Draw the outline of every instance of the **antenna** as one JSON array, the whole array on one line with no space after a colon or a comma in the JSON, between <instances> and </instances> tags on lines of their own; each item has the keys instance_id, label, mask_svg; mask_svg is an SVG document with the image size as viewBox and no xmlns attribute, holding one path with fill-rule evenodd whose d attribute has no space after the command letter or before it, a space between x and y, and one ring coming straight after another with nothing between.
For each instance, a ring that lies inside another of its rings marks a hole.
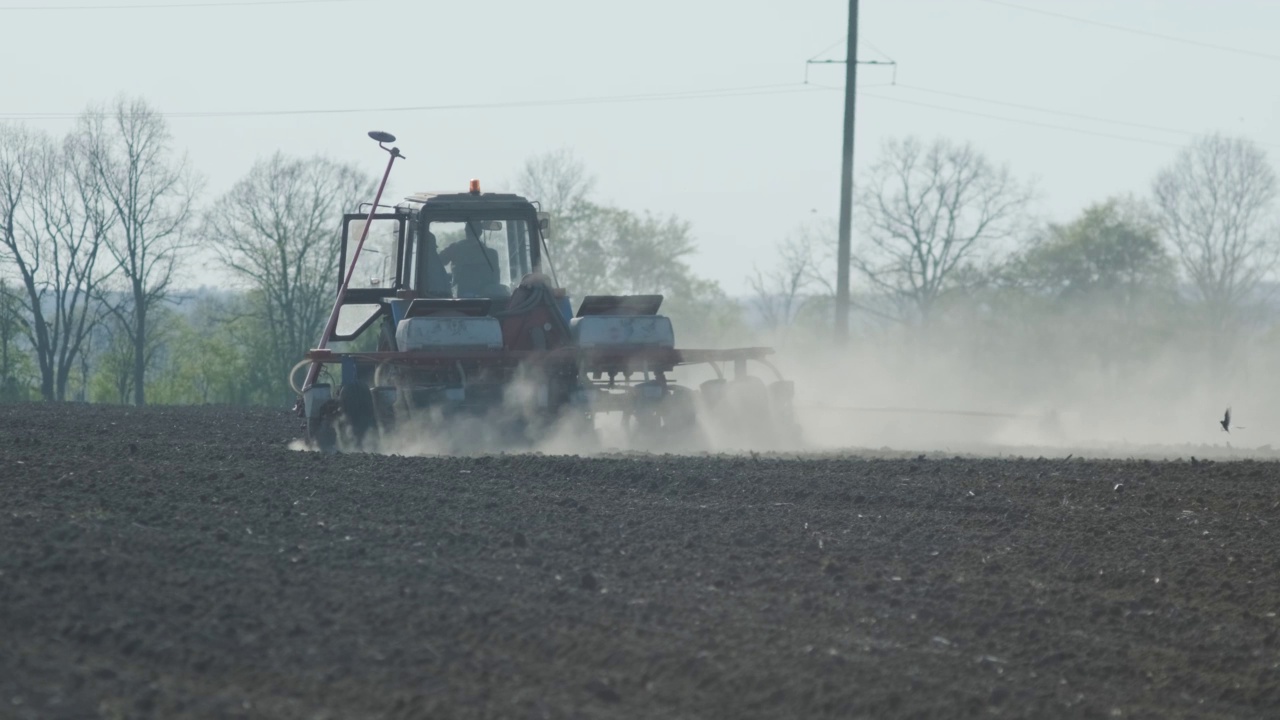
<instances>
[{"instance_id":1,"label":"antenna","mask_svg":"<svg viewBox=\"0 0 1280 720\"><path fill-rule=\"evenodd\" d=\"M386 143L393 143L397 140L393 134L383 131L375 131L368 132L368 136L378 142L380 148L388 152L395 158L406 158L397 147L386 148ZM380 190L379 197L382 194Z\"/></svg>"}]
</instances>

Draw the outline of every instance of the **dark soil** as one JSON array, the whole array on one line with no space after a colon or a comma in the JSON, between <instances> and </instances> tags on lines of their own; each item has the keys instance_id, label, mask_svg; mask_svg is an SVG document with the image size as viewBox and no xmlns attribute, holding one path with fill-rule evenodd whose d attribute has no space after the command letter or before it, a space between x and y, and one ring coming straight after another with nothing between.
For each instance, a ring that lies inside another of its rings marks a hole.
<instances>
[{"instance_id":1,"label":"dark soil","mask_svg":"<svg viewBox=\"0 0 1280 720\"><path fill-rule=\"evenodd\" d=\"M1071 717L1277 717L1280 700L1280 464L1259 462L715 457L546 457L414 458L293 452L299 420L284 412L216 408L154 409L32 405L0 408L0 717L549 718Z\"/></svg>"}]
</instances>

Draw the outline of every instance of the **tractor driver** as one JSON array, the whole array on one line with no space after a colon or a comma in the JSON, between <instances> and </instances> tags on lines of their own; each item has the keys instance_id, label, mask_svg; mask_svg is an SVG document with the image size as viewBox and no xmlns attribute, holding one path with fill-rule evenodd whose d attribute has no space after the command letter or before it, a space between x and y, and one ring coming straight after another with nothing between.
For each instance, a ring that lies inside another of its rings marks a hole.
<instances>
[{"instance_id":1,"label":"tractor driver","mask_svg":"<svg viewBox=\"0 0 1280 720\"><path fill-rule=\"evenodd\" d=\"M427 282L424 294L429 297L442 297L446 298L451 296L450 290L452 282L448 272L444 269L444 263L438 250L437 238L432 232L426 232L426 239L424 257L426 264L425 270Z\"/></svg>"},{"instance_id":2,"label":"tractor driver","mask_svg":"<svg viewBox=\"0 0 1280 720\"><path fill-rule=\"evenodd\" d=\"M473 222L467 222L465 236L439 252L439 259L451 266L453 281L457 298L489 297L495 286L501 284L499 260L497 251L484 245Z\"/></svg>"}]
</instances>

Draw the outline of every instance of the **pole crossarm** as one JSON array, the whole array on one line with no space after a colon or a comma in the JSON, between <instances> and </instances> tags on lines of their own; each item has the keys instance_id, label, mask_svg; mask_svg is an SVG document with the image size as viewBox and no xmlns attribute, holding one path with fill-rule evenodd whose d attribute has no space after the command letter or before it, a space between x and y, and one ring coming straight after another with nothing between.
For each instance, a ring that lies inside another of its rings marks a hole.
<instances>
[{"instance_id":1,"label":"pole crossarm","mask_svg":"<svg viewBox=\"0 0 1280 720\"><path fill-rule=\"evenodd\" d=\"M858 60L855 64L864 65L897 65L896 61L880 61ZM807 60L805 64L846 64L848 60Z\"/></svg>"}]
</instances>

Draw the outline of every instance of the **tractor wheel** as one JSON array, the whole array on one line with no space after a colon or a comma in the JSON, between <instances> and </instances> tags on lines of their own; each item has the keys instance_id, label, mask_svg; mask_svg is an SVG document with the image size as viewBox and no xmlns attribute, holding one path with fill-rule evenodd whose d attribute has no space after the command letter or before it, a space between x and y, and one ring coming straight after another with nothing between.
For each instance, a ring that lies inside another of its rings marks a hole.
<instances>
[{"instance_id":1,"label":"tractor wheel","mask_svg":"<svg viewBox=\"0 0 1280 720\"><path fill-rule=\"evenodd\" d=\"M345 418L352 432L357 449L363 448L371 432L376 432L377 424L376 410L371 390L365 383L358 382L342 384L339 391L339 401Z\"/></svg>"},{"instance_id":2,"label":"tractor wheel","mask_svg":"<svg viewBox=\"0 0 1280 720\"><path fill-rule=\"evenodd\" d=\"M307 419L308 438L315 447L321 452L330 453L335 451L337 446L337 433L332 416L318 416Z\"/></svg>"},{"instance_id":3,"label":"tractor wheel","mask_svg":"<svg viewBox=\"0 0 1280 720\"><path fill-rule=\"evenodd\" d=\"M697 398L694 392L685 386L669 386L669 393L663 401L661 410L664 440L674 449L695 449L703 446L704 440L699 423Z\"/></svg>"},{"instance_id":4,"label":"tractor wheel","mask_svg":"<svg viewBox=\"0 0 1280 720\"><path fill-rule=\"evenodd\" d=\"M724 402L727 392L728 382L723 379L712 379L702 383L699 388L699 392L703 406L709 410L715 410Z\"/></svg>"},{"instance_id":5,"label":"tractor wheel","mask_svg":"<svg viewBox=\"0 0 1280 720\"><path fill-rule=\"evenodd\" d=\"M639 447L648 450L656 450L662 447L665 439L662 432L662 419L659 413L653 409L646 408L625 414L624 421L633 439L638 443Z\"/></svg>"},{"instance_id":6,"label":"tractor wheel","mask_svg":"<svg viewBox=\"0 0 1280 720\"><path fill-rule=\"evenodd\" d=\"M682 386L668 385L661 400L648 400L639 404L624 416L624 423L641 448L652 451L691 450L702 447L704 441L699 427L696 395L694 391Z\"/></svg>"},{"instance_id":7,"label":"tractor wheel","mask_svg":"<svg viewBox=\"0 0 1280 720\"><path fill-rule=\"evenodd\" d=\"M734 442L752 448L770 447L776 444L775 424L768 390L762 379L752 376L742 376L733 380L727 385L725 400L721 407L722 416L727 420Z\"/></svg>"}]
</instances>

